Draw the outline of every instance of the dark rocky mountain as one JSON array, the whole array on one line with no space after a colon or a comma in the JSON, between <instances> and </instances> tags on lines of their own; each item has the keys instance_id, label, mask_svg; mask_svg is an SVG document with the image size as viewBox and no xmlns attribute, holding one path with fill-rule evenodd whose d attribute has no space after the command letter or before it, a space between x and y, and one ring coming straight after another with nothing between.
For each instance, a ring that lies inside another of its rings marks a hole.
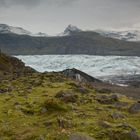
<instances>
[{"instance_id":1,"label":"dark rocky mountain","mask_svg":"<svg viewBox=\"0 0 140 140\"><path fill-rule=\"evenodd\" d=\"M63 71L62 70L62 74L66 76L66 77L70 77L70 78L74 79L79 82L88 82L97 83L101 83L101 81L83 72L77 69L73 68L74 69L67 69Z\"/></svg>"},{"instance_id":2,"label":"dark rocky mountain","mask_svg":"<svg viewBox=\"0 0 140 140\"><path fill-rule=\"evenodd\" d=\"M81 31L77 30L79 31L70 32L72 33L66 36L45 37L36 37L25 35L21 35L9 33L5 34L0 34L0 48L3 52L14 55L34 55L55 54L79 54L100 55L115 55L136 56L140 56L140 43L138 42L128 42L121 40L105 37L95 32L91 31Z\"/></svg>"}]
</instances>

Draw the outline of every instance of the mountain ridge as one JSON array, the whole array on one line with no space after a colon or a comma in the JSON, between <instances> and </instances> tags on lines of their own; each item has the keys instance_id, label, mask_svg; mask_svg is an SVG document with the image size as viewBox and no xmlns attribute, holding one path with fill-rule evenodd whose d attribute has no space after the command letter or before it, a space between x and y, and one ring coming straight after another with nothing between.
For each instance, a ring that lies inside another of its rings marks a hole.
<instances>
[{"instance_id":1,"label":"mountain ridge","mask_svg":"<svg viewBox=\"0 0 140 140\"><path fill-rule=\"evenodd\" d=\"M95 32L96 32L105 37L106 37L122 40L126 41L135 42L140 41L140 30L122 30L124 31L106 30L97 29L95 30L90 30L88 31ZM6 34L11 33L19 35L27 35L35 37L54 37L50 35L49 35L45 33L40 32L36 33L33 33L27 30L20 27L16 27L10 26L6 24L0 24L0 33L2 34ZM75 32L80 32L85 31L87 30L83 30L79 28L78 27L71 24L69 24L64 30L64 31L58 34L54 35L55 37L64 36L68 36Z\"/></svg>"},{"instance_id":2,"label":"mountain ridge","mask_svg":"<svg viewBox=\"0 0 140 140\"><path fill-rule=\"evenodd\" d=\"M3 52L14 55L36 55L55 54L78 54L99 55L113 55L136 56L140 56L140 43L136 42L128 42L120 40L101 36L99 33L86 31L81 31L83 32L74 32L70 35L69 36L45 37L34 37L25 35L7 34L0 34L0 48Z\"/></svg>"},{"instance_id":3,"label":"mountain ridge","mask_svg":"<svg viewBox=\"0 0 140 140\"><path fill-rule=\"evenodd\" d=\"M127 41L129 41L132 42L130 41L135 42L140 41L140 30L130 30L118 31L110 30L112 31L102 30L95 30L95 32L97 32L103 36L117 39Z\"/></svg>"},{"instance_id":4,"label":"mountain ridge","mask_svg":"<svg viewBox=\"0 0 140 140\"><path fill-rule=\"evenodd\" d=\"M84 31L80 29L75 26L69 25L63 33L67 33L67 35L59 36L32 36L24 34L24 35L12 33L0 33L0 49L4 52L8 54L15 55L36 55L55 54L77 54L98 55L113 55L136 56L140 56L140 42L130 42L104 36L99 33L92 31Z\"/></svg>"}]
</instances>

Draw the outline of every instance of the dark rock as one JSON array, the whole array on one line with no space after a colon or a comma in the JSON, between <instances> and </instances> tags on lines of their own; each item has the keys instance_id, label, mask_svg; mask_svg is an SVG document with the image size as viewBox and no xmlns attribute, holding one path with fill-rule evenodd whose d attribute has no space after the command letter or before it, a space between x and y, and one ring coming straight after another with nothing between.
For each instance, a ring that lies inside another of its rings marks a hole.
<instances>
[{"instance_id":1,"label":"dark rock","mask_svg":"<svg viewBox=\"0 0 140 140\"><path fill-rule=\"evenodd\" d=\"M127 132L118 132L110 133L110 140L140 140L140 138L136 132L137 131L131 131Z\"/></svg>"},{"instance_id":2,"label":"dark rock","mask_svg":"<svg viewBox=\"0 0 140 140\"><path fill-rule=\"evenodd\" d=\"M89 93L89 90L85 89L87 88L81 87L77 89L78 91L79 92L83 94L85 94Z\"/></svg>"},{"instance_id":3,"label":"dark rock","mask_svg":"<svg viewBox=\"0 0 140 140\"><path fill-rule=\"evenodd\" d=\"M140 112L140 103L137 103L133 104L131 107L130 105L129 112L132 113L136 113Z\"/></svg>"},{"instance_id":4,"label":"dark rock","mask_svg":"<svg viewBox=\"0 0 140 140\"><path fill-rule=\"evenodd\" d=\"M67 69L61 72L64 74L64 75L73 79L74 79L79 82L97 82L101 83L101 81L83 72L77 69L73 68L74 69Z\"/></svg>"},{"instance_id":5,"label":"dark rock","mask_svg":"<svg viewBox=\"0 0 140 140\"><path fill-rule=\"evenodd\" d=\"M115 95L112 95L108 96L104 95L97 97L97 101L103 104L112 104L116 102L119 102L119 97L118 96L114 94Z\"/></svg>"},{"instance_id":6,"label":"dark rock","mask_svg":"<svg viewBox=\"0 0 140 140\"><path fill-rule=\"evenodd\" d=\"M71 136L70 134L69 140L96 140L94 138L80 134L72 134Z\"/></svg>"},{"instance_id":7,"label":"dark rock","mask_svg":"<svg viewBox=\"0 0 140 140\"><path fill-rule=\"evenodd\" d=\"M59 127L64 128L72 128L73 126L72 122L70 122L72 121L67 119L61 118L57 118L57 120Z\"/></svg>"},{"instance_id":8,"label":"dark rock","mask_svg":"<svg viewBox=\"0 0 140 140\"><path fill-rule=\"evenodd\" d=\"M129 124L125 122L117 126L118 127L122 128L126 130L128 129L132 131L136 131L136 129L132 126Z\"/></svg>"},{"instance_id":9,"label":"dark rock","mask_svg":"<svg viewBox=\"0 0 140 140\"><path fill-rule=\"evenodd\" d=\"M44 136L38 136L40 137L36 140L45 140Z\"/></svg>"},{"instance_id":10,"label":"dark rock","mask_svg":"<svg viewBox=\"0 0 140 140\"><path fill-rule=\"evenodd\" d=\"M12 90L12 88L8 87L10 88L0 89L0 93L2 93L11 92Z\"/></svg>"},{"instance_id":11,"label":"dark rock","mask_svg":"<svg viewBox=\"0 0 140 140\"><path fill-rule=\"evenodd\" d=\"M51 126L53 123L52 121L47 121L43 123L45 124L44 125L47 127Z\"/></svg>"},{"instance_id":12,"label":"dark rock","mask_svg":"<svg viewBox=\"0 0 140 140\"><path fill-rule=\"evenodd\" d=\"M124 123L119 125L116 127L121 129L120 130L114 131L114 130L110 132L109 133L110 140L140 140L140 138L137 133L135 128L134 128L130 125L128 123Z\"/></svg>"},{"instance_id":13,"label":"dark rock","mask_svg":"<svg viewBox=\"0 0 140 140\"><path fill-rule=\"evenodd\" d=\"M111 128L112 127L110 123L106 121L100 121L99 124L101 127L106 128Z\"/></svg>"},{"instance_id":14,"label":"dark rock","mask_svg":"<svg viewBox=\"0 0 140 140\"><path fill-rule=\"evenodd\" d=\"M41 113L43 114L47 112L47 110L44 106L44 108L42 108Z\"/></svg>"},{"instance_id":15,"label":"dark rock","mask_svg":"<svg viewBox=\"0 0 140 140\"><path fill-rule=\"evenodd\" d=\"M111 114L111 117L114 119L124 118L125 116L121 113L119 112L115 112Z\"/></svg>"},{"instance_id":16,"label":"dark rock","mask_svg":"<svg viewBox=\"0 0 140 140\"><path fill-rule=\"evenodd\" d=\"M119 109L122 108L127 107L129 104L126 102L118 102L114 103L114 106Z\"/></svg>"},{"instance_id":17,"label":"dark rock","mask_svg":"<svg viewBox=\"0 0 140 140\"><path fill-rule=\"evenodd\" d=\"M103 89L96 89L96 92L101 93L111 93L112 91L111 90L106 88L101 88Z\"/></svg>"},{"instance_id":18,"label":"dark rock","mask_svg":"<svg viewBox=\"0 0 140 140\"><path fill-rule=\"evenodd\" d=\"M55 97L58 98L59 98L65 102L70 102L74 103L77 102L78 96L75 94L68 91L61 91L57 93Z\"/></svg>"},{"instance_id":19,"label":"dark rock","mask_svg":"<svg viewBox=\"0 0 140 140\"><path fill-rule=\"evenodd\" d=\"M21 104L19 102L15 102L14 104L15 106L19 106Z\"/></svg>"},{"instance_id":20,"label":"dark rock","mask_svg":"<svg viewBox=\"0 0 140 140\"><path fill-rule=\"evenodd\" d=\"M129 139L132 140L140 140L140 138L136 132L137 131L130 131L130 132L126 134Z\"/></svg>"}]
</instances>

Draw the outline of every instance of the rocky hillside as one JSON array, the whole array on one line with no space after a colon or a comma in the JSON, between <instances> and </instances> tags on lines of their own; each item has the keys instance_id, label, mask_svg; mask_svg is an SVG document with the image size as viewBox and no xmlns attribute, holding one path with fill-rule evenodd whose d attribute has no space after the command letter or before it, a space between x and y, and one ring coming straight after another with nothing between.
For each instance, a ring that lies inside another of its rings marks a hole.
<instances>
[{"instance_id":1,"label":"rocky hillside","mask_svg":"<svg viewBox=\"0 0 140 140\"><path fill-rule=\"evenodd\" d=\"M101 83L100 81L89 76L84 73L74 69L72 70L67 70L62 72L54 73L55 72L46 73L30 72L30 74L22 74L18 76L11 79L7 78L0 80L0 139L5 140L140 140L140 119L139 121L140 113L140 101L132 98L127 97L122 94L113 92L105 89L97 90L97 84ZM7 57L3 54L1 54L0 61L0 71L8 71L8 67L12 69L9 71L17 71L17 67L16 62L18 62L18 70L25 68L22 62L16 59L11 57ZM9 65L5 65L6 62Z\"/></svg>"},{"instance_id":2,"label":"rocky hillside","mask_svg":"<svg viewBox=\"0 0 140 140\"><path fill-rule=\"evenodd\" d=\"M0 53L0 77L1 75L0 79L3 77L7 75L15 76L19 76L21 75L31 73L36 71L29 67L26 67L24 63L18 59L17 58L6 55L1 52Z\"/></svg>"},{"instance_id":3,"label":"rocky hillside","mask_svg":"<svg viewBox=\"0 0 140 140\"><path fill-rule=\"evenodd\" d=\"M0 49L4 52L10 54L18 55L21 54L21 55L26 54L30 55L34 54L38 55L49 54L80 54L101 55L113 55L136 56L140 56L140 43L136 42L128 42L121 40L105 37L95 32L87 31L78 31L80 30L69 33L70 34L66 36L46 37L34 37L26 35L8 34L0 34Z\"/></svg>"}]
</instances>

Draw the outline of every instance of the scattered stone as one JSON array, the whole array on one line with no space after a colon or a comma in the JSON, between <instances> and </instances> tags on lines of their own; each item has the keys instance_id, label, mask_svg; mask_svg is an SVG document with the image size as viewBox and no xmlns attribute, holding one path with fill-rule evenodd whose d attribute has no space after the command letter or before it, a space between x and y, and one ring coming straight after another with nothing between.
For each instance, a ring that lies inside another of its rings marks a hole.
<instances>
[{"instance_id":1,"label":"scattered stone","mask_svg":"<svg viewBox=\"0 0 140 140\"><path fill-rule=\"evenodd\" d=\"M81 87L77 89L78 91L79 92L83 94L85 94L89 93L89 90L85 89L87 88Z\"/></svg>"},{"instance_id":2,"label":"scattered stone","mask_svg":"<svg viewBox=\"0 0 140 140\"><path fill-rule=\"evenodd\" d=\"M126 134L129 139L132 140L140 140L140 138L136 132L137 131L130 131L130 132Z\"/></svg>"},{"instance_id":3,"label":"scattered stone","mask_svg":"<svg viewBox=\"0 0 140 140\"><path fill-rule=\"evenodd\" d=\"M116 132L114 128L114 130L110 132L111 131L108 132L110 139L111 140L140 140L140 138L137 133L136 129L132 127L132 126L127 123L122 123L124 124L121 124L117 126L116 125L117 130ZM118 129L119 128L121 129Z\"/></svg>"},{"instance_id":4,"label":"scattered stone","mask_svg":"<svg viewBox=\"0 0 140 140\"><path fill-rule=\"evenodd\" d=\"M123 123L117 126L118 127L124 128L124 130L128 129L134 131L136 131L136 129L132 126L126 122Z\"/></svg>"},{"instance_id":5,"label":"scattered stone","mask_svg":"<svg viewBox=\"0 0 140 140\"><path fill-rule=\"evenodd\" d=\"M96 92L101 93L108 93L108 94L113 92L111 90L106 88L101 88L103 89L96 89Z\"/></svg>"},{"instance_id":6,"label":"scattered stone","mask_svg":"<svg viewBox=\"0 0 140 140\"><path fill-rule=\"evenodd\" d=\"M128 107L129 103L128 105L128 102L117 102L113 104L115 105L114 106L119 109L121 108Z\"/></svg>"},{"instance_id":7,"label":"scattered stone","mask_svg":"<svg viewBox=\"0 0 140 140\"><path fill-rule=\"evenodd\" d=\"M17 106L21 104L19 102L15 102L14 105Z\"/></svg>"},{"instance_id":8,"label":"scattered stone","mask_svg":"<svg viewBox=\"0 0 140 140\"><path fill-rule=\"evenodd\" d=\"M76 103L78 98L79 97L75 94L68 91L68 92L61 91L57 93L55 97L58 98L59 98L65 102L67 103L68 102Z\"/></svg>"},{"instance_id":9,"label":"scattered stone","mask_svg":"<svg viewBox=\"0 0 140 140\"><path fill-rule=\"evenodd\" d=\"M97 97L97 101L100 103L105 104L112 104L116 102L119 102L119 97L118 96L114 94L115 95L112 95L108 96L104 95Z\"/></svg>"},{"instance_id":10,"label":"scattered stone","mask_svg":"<svg viewBox=\"0 0 140 140\"><path fill-rule=\"evenodd\" d=\"M47 110L44 106L44 108L42 108L41 113L43 114L47 112Z\"/></svg>"},{"instance_id":11,"label":"scattered stone","mask_svg":"<svg viewBox=\"0 0 140 140\"><path fill-rule=\"evenodd\" d=\"M124 118L125 116L121 113L119 112L115 112L111 114L111 117L114 119Z\"/></svg>"},{"instance_id":12,"label":"scattered stone","mask_svg":"<svg viewBox=\"0 0 140 140\"><path fill-rule=\"evenodd\" d=\"M125 132L112 132L109 134L110 138L110 140L140 140L140 138L136 132L137 131L131 131L127 132L123 131Z\"/></svg>"},{"instance_id":13,"label":"scattered stone","mask_svg":"<svg viewBox=\"0 0 140 140\"><path fill-rule=\"evenodd\" d=\"M106 128L111 128L112 127L110 123L106 121L100 121L99 124L101 127Z\"/></svg>"},{"instance_id":14,"label":"scattered stone","mask_svg":"<svg viewBox=\"0 0 140 140\"><path fill-rule=\"evenodd\" d=\"M38 140L45 140L44 136L39 136Z\"/></svg>"},{"instance_id":15,"label":"scattered stone","mask_svg":"<svg viewBox=\"0 0 140 140\"><path fill-rule=\"evenodd\" d=\"M57 120L59 127L64 128L72 128L73 126L72 122L69 120L62 118L57 118Z\"/></svg>"},{"instance_id":16,"label":"scattered stone","mask_svg":"<svg viewBox=\"0 0 140 140\"><path fill-rule=\"evenodd\" d=\"M43 123L45 124L44 125L47 127L51 126L53 123L52 121L47 121Z\"/></svg>"},{"instance_id":17,"label":"scattered stone","mask_svg":"<svg viewBox=\"0 0 140 140\"><path fill-rule=\"evenodd\" d=\"M71 134L69 138L69 140L96 140L94 138L87 136L86 136L82 134L78 134L74 133L76 134Z\"/></svg>"},{"instance_id":18,"label":"scattered stone","mask_svg":"<svg viewBox=\"0 0 140 140\"><path fill-rule=\"evenodd\" d=\"M7 88L5 89L0 89L0 95L2 93L11 92L12 90L12 88Z\"/></svg>"},{"instance_id":19,"label":"scattered stone","mask_svg":"<svg viewBox=\"0 0 140 140\"><path fill-rule=\"evenodd\" d=\"M136 113L140 112L140 103L137 103L133 104L131 107L130 105L129 112L132 113Z\"/></svg>"}]
</instances>

